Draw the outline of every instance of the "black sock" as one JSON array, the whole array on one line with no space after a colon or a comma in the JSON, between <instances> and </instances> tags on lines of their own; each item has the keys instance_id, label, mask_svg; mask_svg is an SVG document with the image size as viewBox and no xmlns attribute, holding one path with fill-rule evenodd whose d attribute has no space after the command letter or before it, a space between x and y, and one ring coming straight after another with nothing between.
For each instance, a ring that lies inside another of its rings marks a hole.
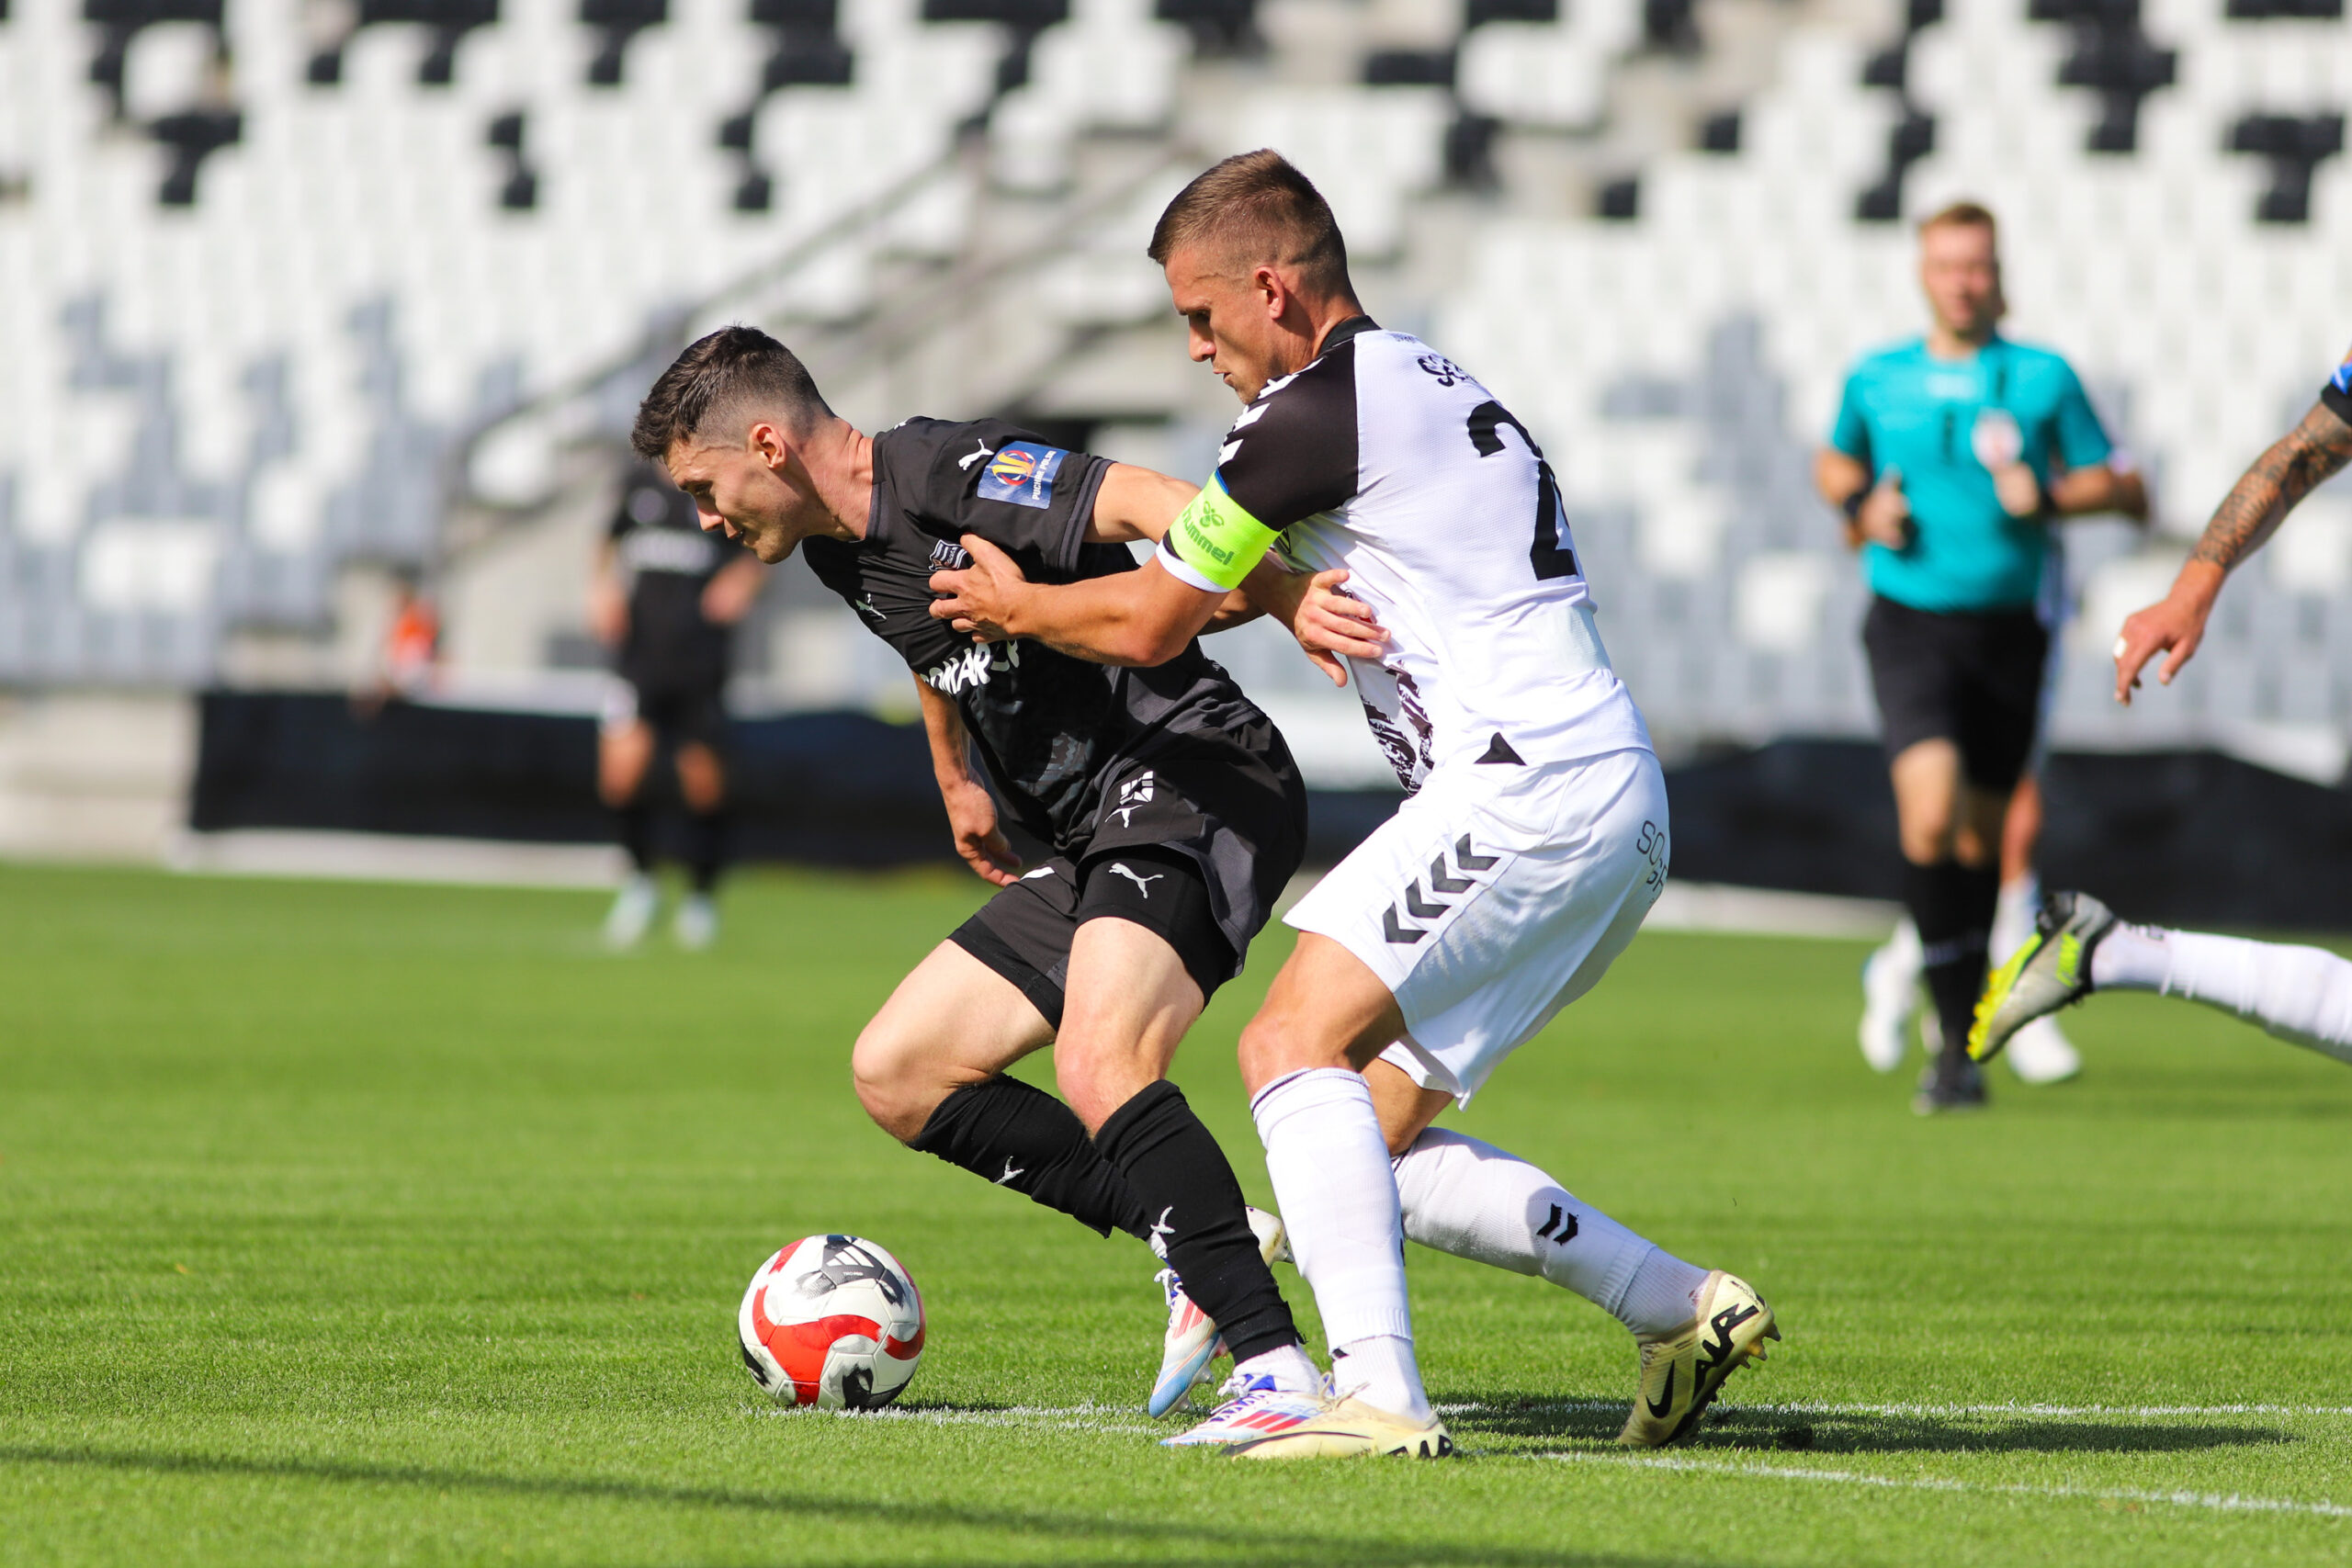
<instances>
[{"instance_id":1,"label":"black sock","mask_svg":"<svg viewBox=\"0 0 2352 1568\"><path fill-rule=\"evenodd\" d=\"M640 874L650 874L653 866L652 833L652 812L643 799L635 799L614 808L619 842L628 853L636 872Z\"/></svg>"},{"instance_id":2,"label":"black sock","mask_svg":"<svg viewBox=\"0 0 2352 1568\"><path fill-rule=\"evenodd\" d=\"M1127 1180L1192 1301L1216 1323L1237 1362L1302 1340L1248 1224L1244 1194L1220 1146L1190 1109L1180 1089L1165 1080L1151 1084L1115 1111L1097 1134L1094 1145Z\"/></svg>"},{"instance_id":3,"label":"black sock","mask_svg":"<svg viewBox=\"0 0 2352 1568\"><path fill-rule=\"evenodd\" d=\"M710 812L690 812L687 818L687 862L694 891L707 895L714 889L724 863L727 818L723 807Z\"/></svg>"},{"instance_id":4,"label":"black sock","mask_svg":"<svg viewBox=\"0 0 2352 1568\"><path fill-rule=\"evenodd\" d=\"M1140 1204L1122 1177L1100 1156L1078 1117L1060 1100L1021 1080L1000 1075L954 1090L934 1111L910 1146L933 1155L1065 1213L1107 1236L1114 1228L1148 1240L1150 1226Z\"/></svg>"},{"instance_id":5,"label":"black sock","mask_svg":"<svg viewBox=\"0 0 2352 1568\"><path fill-rule=\"evenodd\" d=\"M1906 864L1906 899L1922 944L1924 976L1944 1038L1939 1067L1949 1075L1962 1071L1967 1036L1986 974L1989 929L1998 898L1999 873L1992 868L1969 868L1951 861L1929 866Z\"/></svg>"}]
</instances>

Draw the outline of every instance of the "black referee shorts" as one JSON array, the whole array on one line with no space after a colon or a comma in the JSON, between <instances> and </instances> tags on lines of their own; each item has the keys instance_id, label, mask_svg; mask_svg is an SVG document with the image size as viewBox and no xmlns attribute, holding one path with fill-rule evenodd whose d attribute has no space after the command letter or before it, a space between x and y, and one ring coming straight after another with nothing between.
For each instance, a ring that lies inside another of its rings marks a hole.
<instances>
[{"instance_id":1,"label":"black referee shorts","mask_svg":"<svg viewBox=\"0 0 2352 1568\"><path fill-rule=\"evenodd\" d=\"M605 728L616 732L641 720L655 733L657 748L673 749L693 741L724 755L729 728L723 700L723 686L701 682L687 684L657 684L634 681L619 676L608 696L603 721Z\"/></svg>"},{"instance_id":2,"label":"black referee shorts","mask_svg":"<svg viewBox=\"0 0 2352 1568\"><path fill-rule=\"evenodd\" d=\"M1866 615L1862 635L1889 760L1916 743L1933 739L1948 739L1959 747L1965 779L1981 789L2005 794L2015 788L2031 751L2039 718L2050 635L2031 608L1984 614L1927 612L1877 596Z\"/></svg>"},{"instance_id":3,"label":"black referee shorts","mask_svg":"<svg viewBox=\"0 0 2352 1568\"><path fill-rule=\"evenodd\" d=\"M1216 920L1205 876L1194 858L1170 847L1141 846L1096 852L1079 863L1057 856L997 895L948 939L1016 986L1056 1030L1061 1025L1071 945L1079 926L1096 918L1115 917L1142 925L1169 942L1206 999L1237 969L1237 956Z\"/></svg>"}]
</instances>

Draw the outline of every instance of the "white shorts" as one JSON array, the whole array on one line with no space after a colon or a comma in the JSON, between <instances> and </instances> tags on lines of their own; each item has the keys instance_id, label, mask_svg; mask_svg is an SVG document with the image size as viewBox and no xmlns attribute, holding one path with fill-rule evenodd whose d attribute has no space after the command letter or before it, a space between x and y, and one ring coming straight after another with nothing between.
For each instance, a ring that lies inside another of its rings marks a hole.
<instances>
[{"instance_id":1,"label":"white shorts","mask_svg":"<svg viewBox=\"0 0 2352 1568\"><path fill-rule=\"evenodd\" d=\"M1442 1089L1465 1106L1502 1059L1592 987L1632 940L1665 885L1668 860L1667 796L1657 759L1646 750L1624 750L1571 762L1529 766L1464 764L1440 768L1385 823L1318 883L1286 917L1288 925L1337 941L1380 976L1398 1001L1408 1033L1382 1055L1424 1088Z\"/></svg>"}]
</instances>

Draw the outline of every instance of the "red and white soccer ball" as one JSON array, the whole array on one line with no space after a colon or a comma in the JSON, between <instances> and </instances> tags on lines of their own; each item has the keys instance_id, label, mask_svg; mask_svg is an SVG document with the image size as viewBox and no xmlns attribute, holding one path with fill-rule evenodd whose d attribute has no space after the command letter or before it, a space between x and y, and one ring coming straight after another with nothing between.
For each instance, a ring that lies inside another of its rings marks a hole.
<instances>
[{"instance_id":1,"label":"red and white soccer ball","mask_svg":"<svg viewBox=\"0 0 2352 1568\"><path fill-rule=\"evenodd\" d=\"M752 1375L780 1404L831 1409L876 1409L893 1400L914 1373L923 1347L925 1321L921 1297L908 1273L888 1251L869 1240L841 1235L808 1236L779 1250L755 1273L742 1300L738 1319L741 1353Z\"/></svg>"}]
</instances>

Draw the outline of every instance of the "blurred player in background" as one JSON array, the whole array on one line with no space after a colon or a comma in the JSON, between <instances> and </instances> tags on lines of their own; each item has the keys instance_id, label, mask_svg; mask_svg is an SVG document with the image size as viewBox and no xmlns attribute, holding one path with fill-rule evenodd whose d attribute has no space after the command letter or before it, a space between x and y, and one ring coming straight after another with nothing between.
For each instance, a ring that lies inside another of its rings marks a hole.
<instances>
[{"instance_id":1,"label":"blurred player in background","mask_svg":"<svg viewBox=\"0 0 2352 1568\"><path fill-rule=\"evenodd\" d=\"M1452 1442L1426 1394L1413 1345L1402 1240L1553 1281L1600 1305L1635 1336L1640 1383L1620 1442L1652 1448L1687 1437L1728 1376L1780 1335L1771 1311L1743 1280L1685 1262L1575 1197L1541 1168L1491 1145L1430 1124L1448 1104L1466 1104L1510 1055L1597 982L1634 937L1665 884L1668 849L1665 785L1644 722L1602 649L1553 472L1523 426L1466 372L1412 336L1379 328L1353 295L1341 233L1320 193L1277 152L1231 157L1192 182L1162 213L1151 243L1198 361L1206 361L1244 403L1210 478L1140 571L1060 587L1024 582L1018 563L976 541L972 568L940 574L933 614L992 637L1023 637L1109 663L1156 663L1183 647L1275 548L1314 601L1346 581L1357 645L1343 649L1370 726L1409 797L1285 917L1302 934L1239 1043L1243 1077L1297 1264L1313 1287L1335 1364L1329 1383L1284 1366L1239 1364L1210 1420L1170 1441L1261 1458L1448 1453Z\"/></svg>"},{"instance_id":2,"label":"blurred player in background","mask_svg":"<svg viewBox=\"0 0 2352 1568\"><path fill-rule=\"evenodd\" d=\"M1969 1043L1978 1061L2015 1046L2022 1031L2098 989L2143 990L2196 1000L2233 1013L2281 1038L2352 1064L2352 964L2321 949L2123 923L2089 894L2060 891L2046 900L2030 939L1986 984ZM2167 686L2194 654L2227 574L2271 536L2306 494L2352 463L2352 358L2346 358L2300 424L2256 460L2220 505L2165 599L2127 617L2115 648L2117 701L2128 705L2150 660L2165 655L2157 679Z\"/></svg>"},{"instance_id":3,"label":"blurred player in background","mask_svg":"<svg viewBox=\"0 0 2352 1568\"><path fill-rule=\"evenodd\" d=\"M631 467L595 565L589 603L592 631L615 652L615 672L599 736L599 795L613 812L633 870L611 907L604 930L608 945L623 949L639 942L659 911L654 817L648 793L652 762L664 749L670 753L685 811L689 889L677 907L673 934L682 947L707 948L718 932L714 891L724 863L727 720L722 697L729 671L732 631L758 597L765 570L758 560L729 553L699 526L695 502L650 464Z\"/></svg>"},{"instance_id":4,"label":"blurred player in background","mask_svg":"<svg viewBox=\"0 0 2352 1568\"><path fill-rule=\"evenodd\" d=\"M1239 973L1249 945L1305 852L1306 788L1282 736L1189 635L1157 669L1106 669L1027 640L981 648L930 614L933 572L967 562L966 548L1006 551L1051 581L1134 573L1127 540L1156 539L1193 495L1193 486L1140 468L1061 449L1001 421L910 420L870 438L832 413L797 357L765 333L740 325L698 339L659 378L638 414L636 450L663 462L707 521L773 564L796 552L910 668L919 694L937 777L959 852L999 892L909 974L858 1038L850 1062L858 1097L876 1123L902 1142L1108 1233L1117 1228L1150 1244L1169 1267L1173 1404L1223 1341L1241 1365L1313 1371L1270 1268L1281 1228L1255 1229L1229 1161L1167 1074L1177 1047L1216 988ZM1025 872L999 829L999 802L1056 853ZM1062 1100L1006 1074L1012 1063L1050 1045ZM1220 595L1223 620L1247 618L1247 603Z\"/></svg>"},{"instance_id":5,"label":"blurred player in background","mask_svg":"<svg viewBox=\"0 0 2352 1568\"><path fill-rule=\"evenodd\" d=\"M2004 310L1994 218L1983 207L1962 202L1921 222L1920 277L1932 319L1927 336L1865 357L1849 375L1830 441L1816 460L1816 486L1846 515L1849 544L1861 552L1872 601L1863 631L1894 793L1909 910L1942 1040L1914 1101L1921 1114L1981 1106L1984 1084L1964 1044L1984 975L2000 883L1999 855L2007 810L2033 748L2051 638L2037 604L2045 581L2052 520L2078 513L2145 512L2143 487L2109 465L2112 447L2075 374L2056 354L2011 343L1996 331Z\"/></svg>"}]
</instances>

